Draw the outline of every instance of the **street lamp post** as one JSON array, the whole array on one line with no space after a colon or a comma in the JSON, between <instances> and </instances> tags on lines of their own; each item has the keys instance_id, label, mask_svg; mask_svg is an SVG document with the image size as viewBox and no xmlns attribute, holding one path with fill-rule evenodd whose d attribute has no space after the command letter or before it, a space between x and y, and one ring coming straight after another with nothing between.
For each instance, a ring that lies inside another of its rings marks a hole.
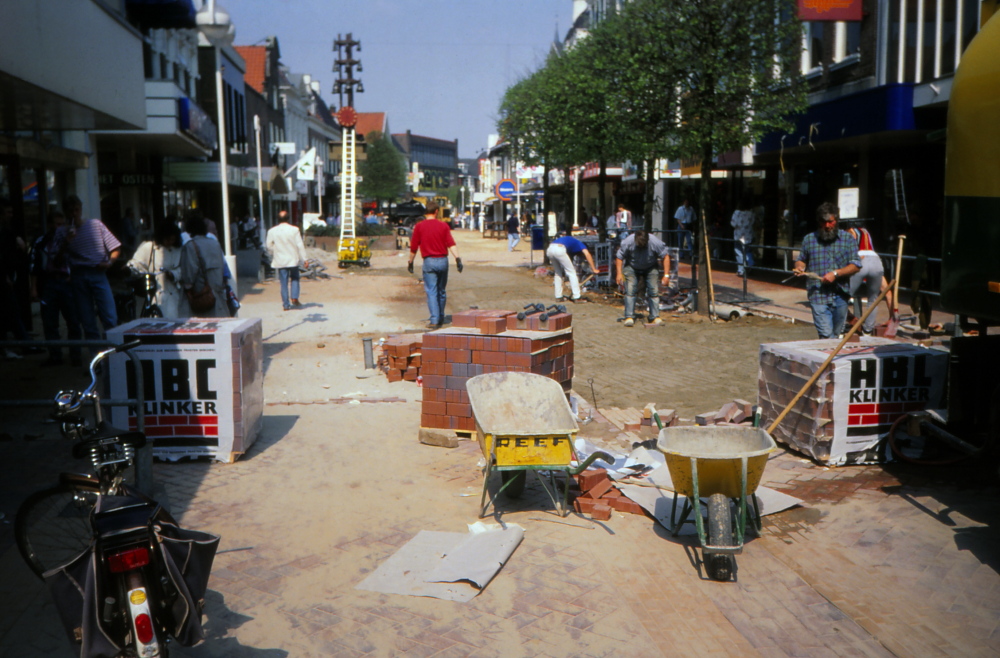
<instances>
[{"instance_id":1,"label":"street lamp post","mask_svg":"<svg viewBox=\"0 0 1000 658\"><path fill-rule=\"evenodd\" d=\"M208 0L206 7L196 14L196 23L213 47L216 61L215 73L220 177L222 196L222 219L224 231L224 252L228 266L233 275L232 286L236 288L236 261L232 253L229 208L227 150L223 81L222 46L227 43L231 43L235 35L235 29L231 22L229 14L213 0Z\"/></svg>"}]
</instances>

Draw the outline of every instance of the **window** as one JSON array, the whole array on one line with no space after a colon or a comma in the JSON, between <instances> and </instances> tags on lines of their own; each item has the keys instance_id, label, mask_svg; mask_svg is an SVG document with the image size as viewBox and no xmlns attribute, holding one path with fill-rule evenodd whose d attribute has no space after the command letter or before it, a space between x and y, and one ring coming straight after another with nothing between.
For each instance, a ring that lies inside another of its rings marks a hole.
<instances>
[{"instance_id":1,"label":"window","mask_svg":"<svg viewBox=\"0 0 1000 658\"><path fill-rule=\"evenodd\" d=\"M160 79L168 79L168 62L166 57L162 52L159 56L159 60L160 68L159 66Z\"/></svg>"},{"instance_id":2,"label":"window","mask_svg":"<svg viewBox=\"0 0 1000 658\"><path fill-rule=\"evenodd\" d=\"M181 70L179 65L176 62L172 63L173 73L173 78L175 83L179 88L181 85Z\"/></svg>"},{"instance_id":3,"label":"window","mask_svg":"<svg viewBox=\"0 0 1000 658\"><path fill-rule=\"evenodd\" d=\"M153 68L154 68L153 53L151 46L147 43L143 43L143 56L144 76L146 79L150 79L154 77Z\"/></svg>"}]
</instances>

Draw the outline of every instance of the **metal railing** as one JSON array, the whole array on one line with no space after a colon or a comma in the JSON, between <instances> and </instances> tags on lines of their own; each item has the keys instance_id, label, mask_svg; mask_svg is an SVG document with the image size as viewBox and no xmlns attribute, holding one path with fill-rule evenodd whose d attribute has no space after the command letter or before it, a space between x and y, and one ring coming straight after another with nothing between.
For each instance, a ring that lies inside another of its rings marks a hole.
<instances>
[{"instance_id":1,"label":"metal railing","mask_svg":"<svg viewBox=\"0 0 1000 658\"><path fill-rule=\"evenodd\" d=\"M145 404L144 379L140 360L131 349L125 351L135 370L136 398L114 399L102 399L101 404L108 407L123 406L136 406L136 430L145 433L145 422L144 418ZM14 341L0 341L0 348L21 347L37 348L56 347L73 347L102 348L114 347L118 345L105 340L72 340L28 341L16 340ZM152 445L148 443L143 447L136 451L135 464L136 487L146 495L152 495L153 489L152 466ZM54 407L54 397L49 399L8 400L0 398L0 408L13 407Z\"/></svg>"}]
</instances>

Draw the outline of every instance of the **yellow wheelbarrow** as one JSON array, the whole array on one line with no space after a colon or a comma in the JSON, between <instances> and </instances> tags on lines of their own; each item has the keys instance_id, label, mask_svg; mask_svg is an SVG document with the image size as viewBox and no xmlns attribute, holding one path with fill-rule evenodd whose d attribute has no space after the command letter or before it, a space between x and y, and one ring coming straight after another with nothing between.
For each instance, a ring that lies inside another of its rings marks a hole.
<instances>
[{"instance_id":1,"label":"yellow wheelbarrow","mask_svg":"<svg viewBox=\"0 0 1000 658\"><path fill-rule=\"evenodd\" d=\"M776 449L775 441L764 430L756 427L717 427L710 428L690 427L664 428L659 433L657 447L665 456L675 492L671 514L671 533L676 536L692 511L709 576L717 580L729 580L733 570L733 556L742 552L748 516L759 536L761 527L759 506L755 495L770 453ZM708 531L706 537L700 501L704 497L708 499ZM686 497L680 519L675 522L678 496ZM736 506L735 518L731 511L731 500Z\"/></svg>"},{"instance_id":2,"label":"yellow wheelbarrow","mask_svg":"<svg viewBox=\"0 0 1000 658\"><path fill-rule=\"evenodd\" d=\"M524 488L527 471L534 471L560 516L566 516L568 509L569 477L584 471L599 457L608 463L615 463L607 453L596 452L576 468L571 467L575 454L572 443L579 428L561 385L548 377L528 373L500 372L472 377L466 384L481 449L487 462L480 506L480 519L495 501L492 496L487 502L489 477L494 470L500 472L503 483L497 494L504 493L510 498L517 498ZM556 470L567 474L561 497L555 478ZM537 471L548 471L549 486Z\"/></svg>"}]
</instances>

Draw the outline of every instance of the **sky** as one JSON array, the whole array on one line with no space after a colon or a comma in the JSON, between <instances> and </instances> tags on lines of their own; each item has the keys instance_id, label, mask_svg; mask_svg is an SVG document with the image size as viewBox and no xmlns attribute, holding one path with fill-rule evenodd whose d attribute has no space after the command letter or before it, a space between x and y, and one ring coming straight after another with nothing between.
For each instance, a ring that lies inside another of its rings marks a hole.
<instances>
[{"instance_id":1,"label":"sky","mask_svg":"<svg viewBox=\"0 0 1000 658\"><path fill-rule=\"evenodd\" d=\"M496 132L497 109L506 88L542 65L551 47L557 27L562 38L570 27L573 0L218 0L230 14L236 30L235 45L255 45L271 34L278 37L282 63L296 73L307 73L321 82L322 97L332 109L340 105L333 91L333 42L337 35L351 33L361 44L360 58L364 93L354 95L358 112L387 112L391 133L406 132L447 140L459 139L459 158L475 157L486 147L488 135Z\"/></svg>"}]
</instances>

